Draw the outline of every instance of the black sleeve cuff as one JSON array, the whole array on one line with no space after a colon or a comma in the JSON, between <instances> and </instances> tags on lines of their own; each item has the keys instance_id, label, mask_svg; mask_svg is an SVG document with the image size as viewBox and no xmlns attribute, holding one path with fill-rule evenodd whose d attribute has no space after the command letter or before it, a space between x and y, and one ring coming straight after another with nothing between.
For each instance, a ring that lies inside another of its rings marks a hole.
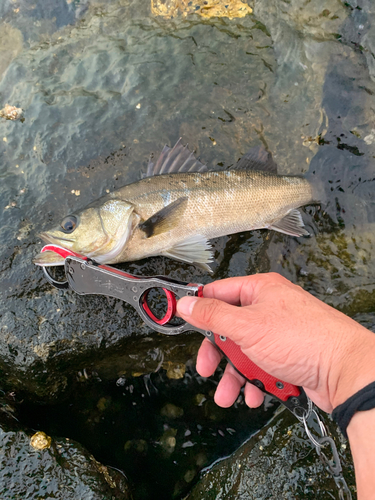
<instances>
[{"instance_id":1,"label":"black sleeve cuff","mask_svg":"<svg viewBox=\"0 0 375 500\"><path fill-rule=\"evenodd\" d=\"M375 382L371 383L353 395L340 405L335 408L332 413L332 417L336 422L345 437L348 438L346 430L352 418L357 411L366 411L375 408Z\"/></svg>"}]
</instances>

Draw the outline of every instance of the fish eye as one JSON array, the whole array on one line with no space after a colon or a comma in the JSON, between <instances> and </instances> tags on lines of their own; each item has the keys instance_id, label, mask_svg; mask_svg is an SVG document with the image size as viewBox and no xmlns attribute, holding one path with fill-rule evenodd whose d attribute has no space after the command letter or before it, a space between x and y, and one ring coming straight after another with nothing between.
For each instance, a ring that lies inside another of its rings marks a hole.
<instances>
[{"instance_id":1,"label":"fish eye","mask_svg":"<svg viewBox=\"0 0 375 500\"><path fill-rule=\"evenodd\" d=\"M73 215L68 215L70 216L65 217L61 223L60 225L64 233L70 233L74 231L77 225L77 217L76 217Z\"/></svg>"}]
</instances>

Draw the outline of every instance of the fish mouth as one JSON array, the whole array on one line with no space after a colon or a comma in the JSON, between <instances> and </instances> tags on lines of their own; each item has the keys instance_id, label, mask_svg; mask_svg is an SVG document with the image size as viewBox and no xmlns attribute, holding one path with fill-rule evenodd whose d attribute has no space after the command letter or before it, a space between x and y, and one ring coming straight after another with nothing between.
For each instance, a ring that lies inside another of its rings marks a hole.
<instances>
[{"instance_id":1,"label":"fish mouth","mask_svg":"<svg viewBox=\"0 0 375 500\"><path fill-rule=\"evenodd\" d=\"M33 258L33 263L40 266L55 266L64 265L64 259L57 253L53 251L49 250L44 252L39 253L36 257ZM74 242L74 240L66 238L61 237L53 237L49 232L45 232L37 234L45 243L59 246L60 247L66 247L63 242Z\"/></svg>"},{"instance_id":2,"label":"fish mouth","mask_svg":"<svg viewBox=\"0 0 375 500\"><path fill-rule=\"evenodd\" d=\"M60 237L57 238L46 232L44 232L37 235L46 243L57 244L58 244L62 241L71 242L75 241L74 240L66 238Z\"/></svg>"},{"instance_id":3,"label":"fish mouth","mask_svg":"<svg viewBox=\"0 0 375 500\"><path fill-rule=\"evenodd\" d=\"M60 255L55 252L51 251L46 251L40 253L36 256L33 259L33 263L37 265L42 267L57 266L64 265L64 261L66 261Z\"/></svg>"}]
</instances>

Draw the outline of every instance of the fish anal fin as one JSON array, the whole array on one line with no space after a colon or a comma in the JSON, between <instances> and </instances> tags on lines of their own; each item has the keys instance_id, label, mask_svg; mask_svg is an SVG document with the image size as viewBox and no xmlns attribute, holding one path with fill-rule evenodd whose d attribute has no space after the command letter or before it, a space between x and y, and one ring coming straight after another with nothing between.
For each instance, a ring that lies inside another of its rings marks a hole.
<instances>
[{"instance_id":1,"label":"fish anal fin","mask_svg":"<svg viewBox=\"0 0 375 500\"><path fill-rule=\"evenodd\" d=\"M293 209L284 217L278 221L274 222L272 225L268 226L268 229L272 229L279 232L289 235L298 237L301 236L308 236L311 234L303 228L304 225L300 211L296 209Z\"/></svg>"},{"instance_id":2,"label":"fish anal fin","mask_svg":"<svg viewBox=\"0 0 375 500\"><path fill-rule=\"evenodd\" d=\"M250 170L254 170L277 174L277 165L274 161L272 157L271 153L265 150L263 146L256 146L249 150L231 169Z\"/></svg>"},{"instance_id":3,"label":"fish anal fin","mask_svg":"<svg viewBox=\"0 0 375 500\"><path fill-rule=\"evenodd\" d=\"M163 252L163 255L167 256L176 260L196 265L206 271L213 273L208 263L213 261L213 256L211 250L211 245L205 237L201 235L195 235L177 244L173 247Z\"/></svg>"},{"instance_id":4,"label":"fish anal fin","mask_svg":"<svg viewBox=\"0 0 375 500\"><path fill-rule=\"evenodd\" d=\"M181 197L164 207L153 215L148 219L139 225L139 228L145 233L147 238L161 234L170 230L177 226L180 222L181 217L186 209L188 201L188 197Z\"/></svg>"}]
</instances>

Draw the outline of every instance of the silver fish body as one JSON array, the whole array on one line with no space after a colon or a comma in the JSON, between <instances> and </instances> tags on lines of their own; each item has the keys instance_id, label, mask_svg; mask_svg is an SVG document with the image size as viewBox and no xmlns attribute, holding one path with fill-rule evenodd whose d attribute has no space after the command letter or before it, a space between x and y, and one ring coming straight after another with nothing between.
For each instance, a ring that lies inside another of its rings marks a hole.
<instances>
[{"instance_id":1,"label":"silver fish body","mask_svg":"<svg viewBox=\"0 0 375 500\"><path fill-rule=\"evenodd\" d=\"M165 255L179 260L196 264L206 268L212 259L208 240L214 238L239 232L265 228L271 229L295 236L307 235L298 207L318 201L316 191L310 182L303 177L281 176L263 171L257 171L252 168L273 165L266 153L257 151L255 161L254 154L249 154L238 163L241 168L224 171L204 171L204 167L188 150L177 143L173 149L165 147L156 165L149 166L149 177L116 190L63 221L61 227L42 234L44 241L55 243L93 258L102 263L114 263L137 260L156 255ZM40 265L54 265L43 261L43 253L33 261ZM184 167L194 171L184 172Z\"/></svg>"},{"instance_id":2,"label":"silver fish body","mask_svg":"<svg viewBox=\"0 0 375 500\"><path fill-rule=\"evenodd\" d=\"M135 205L135 211L142 220L147 220L156 212L179 199L187 197L187 205L184 211L180 214L178 223L168 231L146 238L141 228L136 228L123 251L115 262L134 260L166 252L180 242L196 235L201 235L209 240L213 238L245 231L271 227L294 209L313 202L313 191L309 182L303 178L271 175L261 172L232 169L228 171L164 175L148 178L120 189L113 194ZM301 228L300 235L307 233Z\"/></svg>"}]
</instances>

